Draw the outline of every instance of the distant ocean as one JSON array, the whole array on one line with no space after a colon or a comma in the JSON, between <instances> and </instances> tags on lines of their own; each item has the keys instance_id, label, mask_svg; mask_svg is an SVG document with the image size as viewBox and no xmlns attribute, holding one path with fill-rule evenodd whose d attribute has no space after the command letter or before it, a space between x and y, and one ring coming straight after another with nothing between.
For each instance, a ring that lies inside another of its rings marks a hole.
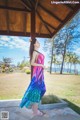
<instances>
[{"instance_id":1,"label":"distant ocean","mask_svg":"<svg viewBox=\"0 0 80 120\"><path fill-rule=\"evenodd\" d=\"M68 69L64 68L63 71L63 73L70 73L74 74L74 69L71 69L71 72L70 69ZM52 72L58 72L59 73L61 69L59 68L52 68ZM48 71L50 71L50 68L48 68ZM78 74L80 74L80 71L78 71Z\"/></svg>"}]
</instances>

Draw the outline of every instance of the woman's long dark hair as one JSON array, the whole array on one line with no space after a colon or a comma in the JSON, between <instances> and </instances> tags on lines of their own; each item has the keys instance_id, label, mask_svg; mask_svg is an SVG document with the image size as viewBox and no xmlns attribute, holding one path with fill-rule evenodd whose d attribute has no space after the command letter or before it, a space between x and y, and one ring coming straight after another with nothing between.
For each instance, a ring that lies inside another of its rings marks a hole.
<instances>
[{"instance_id":1,"label":"woman's long dark hair","mask_svg":"<svg viewBox=\"0 0 80 120\"><path fill-rule=\"evenodd\" d=\"M30 45L29 53L30 59L30 63L31 61L34 49L34 44L35 44L37 39L35 38L36 39L32 39Z\"/></svg>"},{"instance_id":2,"label":"woman's long dark hair","mask_svg":"<svg viewBox=\"0 0 80 120\"><path fill-rule=\"evenodd\" d=\"M31 43L30 44L29 54L30 58L30 64L31 62L31 61L34 49L34 44L35 44L37 39L32 39ZM33 66L31 66L31 80L32 78L33 70Z\"/></svg>"}]
</instances>

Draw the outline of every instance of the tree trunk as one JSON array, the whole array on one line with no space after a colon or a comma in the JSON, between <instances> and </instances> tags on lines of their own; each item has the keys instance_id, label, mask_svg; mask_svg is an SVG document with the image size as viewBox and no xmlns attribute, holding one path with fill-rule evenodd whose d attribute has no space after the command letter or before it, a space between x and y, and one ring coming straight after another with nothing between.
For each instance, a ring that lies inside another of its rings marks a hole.
<instances>
[{"instance_id":1,"label":"tree trunk","mask_svg":"<svg viewBox=\"0 0 80 120\"><path fill-rule=\"evenodd\" d=\"M67 63L67 67L68 65L67 70L67 74L69 71L69 63Z\"/></svg>"},{"instance_id":2,"label":"tree trunk","mask_svg":"<svg viewBox=\"0 0 80 120\"><path fill-rule=\"evenodd\" d=\"M66 38L65 44L63 56L63 58L61 66L60 74L62 74L63 70L64 60L66 52L66 50L67 40Z\"/></svg>"},{"instance_id":3,"label":"tree trunk","mask_svg":"<svg viewBox=\"0 0 80 120\"><path fill-rule=\"evenodd\" d=\"M71 69L72 65L70 62L70 72L71 74Z\"/></svg>"},{"instance_id":4,"label":"tree trunk","mask_svg":"<svg viewBox=\"0 0 80 120\"><path fill-rule=\"evenodd\" d=\"M54 62L54 68L56 74L56 64Z\"/></svg>"},{"instance_id":5,"label":"tree trunk","mask_svg":"<svg viewBox=\"0 0 80 120\"><path fill-rule=\"evenodd\" d=\"M52 66L53 56L51 58L50 70L50 75L52 71Z\"/></svg>"},{"instance_id":6,"label":"tree trunk","mask_svg":"<svg viewBox=\"0 0 80 120\"><path fill-rule=\"evenodd\" d=\"M52 73L52 69L53 57L53 49L54 43L53 41L52 52L51 59L50 70L50 75Z\"/></svg>"},{"instance_id":7,"label":"tree trunk","mask_svg":"<svg viewBox=\"0 0 80 120\"><path fill-rule=\"evenodd\" d=\"M64 62L65 53L63 56L63 58L61 66L60 74L62 74Z\"/></svg>"},{"instance_id":8,"label":"tree trunk","mask_svg":"<svg viewBox=\"0 0 80 120\"><path fill-rule=\"evenodd\" d=\"M59 71L61 67L61 66L59 63Z\"/></svg>"},{"instance_id":9,"label":"tree trunk","mask_svg":"<svg viewBox=\"0 0 80 120\"><path fill-rule=\"evenodd\" d=\"M76 65L75 63L74 66L74 74L77 74Z\"/></svg>"},{"instance_id":10,"label":"tree trunk","mask_svg":"<svg viewBox=\"0 0 80 120\"><path fill-rule=\"evenodd\" d=\"M69 72L69 62L68 64L68 74Z\"/></svg>"},{"instance_id":11,"label":"tree trunk","mask_svg":"<svg viewBox=\"0 0 80 120\"><path fill-rule=\"evenodd\" d=\"M64 60L66 52L66 48L68 39L68 35L65 41L64 51L63 54L63 58L61 66L60 74L62 74L63 70Z\"/></svg>"}]
</instances>

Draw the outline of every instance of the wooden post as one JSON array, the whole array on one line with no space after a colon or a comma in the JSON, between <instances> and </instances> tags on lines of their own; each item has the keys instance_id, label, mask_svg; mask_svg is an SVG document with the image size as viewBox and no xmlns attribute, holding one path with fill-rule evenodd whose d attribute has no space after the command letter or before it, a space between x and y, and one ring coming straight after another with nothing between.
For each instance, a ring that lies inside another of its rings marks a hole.
<instances>
[{"instance_id":1,"label":"wooden post","mask_svg":"<svg viewBox=\"0 0 80 120\"><path fill-rule=\"evenodd\" d=\"M31 38L34 39L35 37L35 9L34 6L31 12Z\"/></svg>"},{"instance_id":2,"label":"wooden post","mask_svg":"<svg viewBox=\"0 0 80 120\"><path fill-rule=\"evenodd\" d=\"M31 39L34 40L35 38L35 7L33 5L31 12ZM32 80L33 67L32 65L31 68L31 78Z\"/></svg>"}]
</instances>

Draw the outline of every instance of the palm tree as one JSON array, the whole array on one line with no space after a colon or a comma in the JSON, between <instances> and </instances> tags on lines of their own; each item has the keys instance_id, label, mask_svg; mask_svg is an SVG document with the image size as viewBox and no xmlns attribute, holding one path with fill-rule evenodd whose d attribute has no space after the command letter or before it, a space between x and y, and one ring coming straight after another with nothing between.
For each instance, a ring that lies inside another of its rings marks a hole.
<instances>
[{"instance_id":1,"label":"palm tree","mask_svg":"<svg viewBox=\"0 0 80 120\"><path fill-rule=\"evenodd\" d=\"M80 63L78 62L80 61L78 56L74 53L68 52L65 57L65 62L69 63L68 64L69 70L71 72L72 63L74 66L74 73L76 74L77 69L76 68L76 64Z\"/></svg>"},{"instance_id":2,"label":"palm tree","mask_svg":"<svg viewBox=\"0 0 80 120\"><path fill-rule=\"evenodd\" d=\"M53 60L52 63L54 63L54 68L56 73L56 65L57 61L55 53L53 56Z\"/></svg>"},{"instance_id":3,"label":"palm tree","mask_svg":"<svg viewBox=\"0 0 80 120\"><path fill-rule=\"evenodd\" d=\"M73 54L71 53L69 53L69 58L70 68L70 72L71 74L71 69L73 61Z\"/></svg>"},{"instance_id":4,"label":"palm tree","mask_svg":"<svg viewBox=\"0 0 80 120\"><path fill-rule=\"evenodd\" d=\"M56 63L57 64L59 69L60 69L61 62L57 60Z\"/></svg>"},{"instance_id":5,"label":"palm tree","mask_svg":"<svg viewBox=\"0 0 80 120\"><path fill-rule=\"evenodd\" d=\"M72 73L71 72L71 70L73 62L73 54L74 53L68 52L65 57L65 62L67 62L68 66L68 72Z\"/></svg>"},{"instance_id":6,"label":"palm tree","mask_svg":"<svg viewBox=\"0 0 80 120\"><path fill-rule=\"evenodd\" d=\"M74 52L73 56L73 60L72 61L74 65L74 73L77 74L77 70L78 71L76 67L76 64L79 63L79 58Z\"/></svg>"},{"instance_id":7,"label":"palm tree","mask_svg":"<svg viewBox=\"0 0 80 120\"><path fill-rule=\"evenodd\" d=\"M64 61L67 65L67 74L69 71L69 58L70 54L68 53L66 53Z\"/></svg>"}]
</instances>

